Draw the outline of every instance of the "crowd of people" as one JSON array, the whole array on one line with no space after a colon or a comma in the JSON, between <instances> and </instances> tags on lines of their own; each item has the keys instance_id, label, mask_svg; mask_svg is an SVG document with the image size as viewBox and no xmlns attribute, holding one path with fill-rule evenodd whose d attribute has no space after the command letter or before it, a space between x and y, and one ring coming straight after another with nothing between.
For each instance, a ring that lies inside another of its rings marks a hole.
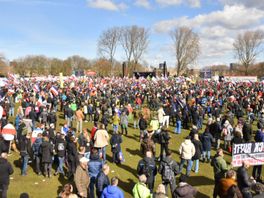
<instances>
[{"instance_id":1,"label":"crowd of people","mask_svg":"<svg viewBox=\"0 0 264 198\"><path fill-rule=\"evenodd\" d=\"M234 197L243 198L259 197L264 196L262 182L262 165L254 166L252 174L247 171L249 164L246 160L235 172L232 166L225 161L224 153L231 154L233 144L237 144L255 141L264 143L264 84L251 82L243 83L209 81L189 82L184 79L166 78L139 79L129 78L96 78L69 78L62 83L58 81L32 79L9 79L8 85L0 89L0 99L2 108L1 123L1 131L8 124L13 124L17 132L13 141L5 141L3 133L0 138L0 186L3 198L7 197L9 177L13 172L12 166L6 158L11 149L20 153L21 163L21 176L26 176L28 172L28 165L31 160L36 174L49 178L53 175L52 165L57 166L54 175L60 174L69 180L58 197L79 197L120 198L124 197L124 193L118 186L120 178L114 177L109 179L108 175L110 171L109 162L106 157L106 150L111 146L112 158L111 163L122 164L125 160L121 144L130 132L129 122L139 133L138 144L143 157L135 168L138 176L138 181L130 192L135 198L163 197L186 198L196 197L198 190L186 182L192 179L191 172L198 173L200 162L212 164L215 183L213 197L228 198ZM183 129L187 129L189 133L178 149L169 143L171 139L171 133L181 134ZM160 173L163 182L154 190L155 177ZM179 150L180 161L176 162L172 155L172 150ZM83 122L89 122L93 124L93 128L87 129L83 127ZM211 156L211 150L216 150L216 156ZM160 153L156 153L156 148L160 144ZM252 128L254 124L258 125L256 132ZM186 162L186 172L182 171ZM178 181L175 176L180 176ZM64 123L60 127L62 119Z\"/></svg>"}]
</instances>

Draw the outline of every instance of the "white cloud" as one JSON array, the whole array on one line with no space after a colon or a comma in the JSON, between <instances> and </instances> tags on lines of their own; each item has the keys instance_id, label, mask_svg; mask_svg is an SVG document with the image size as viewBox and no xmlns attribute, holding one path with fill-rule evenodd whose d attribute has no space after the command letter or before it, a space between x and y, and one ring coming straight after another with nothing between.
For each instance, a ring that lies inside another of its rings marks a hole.
<instances>
[{"instance_id":1,"label":"white cloud","mask_svg":"<svg viewBox=\"0 0 264 198\"><path fill-rule=\"evenodd\" d=\"M150 3L148 0L136 0L135 5L136 5L140 7L145 7L143 8L150 9L151 8Z\"/></svg>"},{"instance_id":2,"label":"white cloud","mask_svg":"<svg viewBox=\"0 0 264 198\"><path fill-rule=\"evenodd\" d=\"M252 8L256 8L262 10L260 9L264 9L264 1L262 0L219 0L225 5L244 5L246 7Z\"/></svg>"},{"instance_id":3,"label":"white cloud","mask_svg":"<svg viewBox=\"0 0 264 198\"><path fill-rule=\"evenodd\" d=\"M127 5L124 3L114 3L113 1L109 0L88 0L87 3L88 1L88 6L94 8L107 10L112 11L116 11L123 10L127 8Z\"/></svg>"},{"instance_id":4,"label":"white cloud","mask_svg":"<svg viewBox=\"0 0 264 198\"><path fill-rule=\"evenodd\" d=\"M200 4L200 0L156 0L156 2L162 6L170 6L177 5L175 6L179 5L184 4L182 3L186 4L191 7L200 7L201 3Z\"/></svg>"},{"instance_id":5,"label":"white cloud","mask_svg":"<svg viewBox=\"0 0 264 198\"><path fill-rule=\"evenodd\" d=\"M156 32L161 33L168 33L173 29L180 26L187 26L193 28L195 32L199 33L200 38L201 48L201 55L199 58L198 63L201 65L209 65L214 62L221 61L227 63L235 61L233 51L233 44L234 40L238 34L246 30L264 29L264 25L261 24L264 19L264 11L256 8L256 6L247 7L243 5L236 4L232 5L225 4L222 10L213 11L209 13L197 15L193 17L189 17L185 16L178 18L171 19L157 22L153 27Z\"/></svg>"},{"instance_id":6,"label":"white cloud","mask_svg":"<svg viewBox=\"0 0 264 198\"><path fill-rule=\"evenodd\" d=\"M264 17L264 11L253 8L247 8L241 5L236 5L232 6L226 5L223 10L216 11L206 14L197 15L193 18L183 17L176 19L167 20L161 21L155 24L154 27L157 32L167 32L172 29L178 26L188 26L195 27L208 26L208 27L217 25L223 28L232 29L237 29L249 28L255 25L259 24Z\"/></svg>"}]
</instances>

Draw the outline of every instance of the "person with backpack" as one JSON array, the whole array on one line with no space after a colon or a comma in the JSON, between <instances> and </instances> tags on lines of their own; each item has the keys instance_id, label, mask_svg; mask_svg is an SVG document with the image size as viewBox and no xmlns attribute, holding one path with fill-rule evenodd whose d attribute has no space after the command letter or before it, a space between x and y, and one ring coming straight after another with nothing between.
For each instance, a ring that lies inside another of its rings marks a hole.
<instances>
[{"instance_id":1,"label":"person with backpack","mask_svg":"<svg viewBox=\"0 0 264 198\"><path fill-rule=\"evenodd\" d=\"M42 140L42 134L40 133L39 132L35 141L32 146L33 156L34 162L35 160L35 170L38 175L41 175L40 162L41 162L40 147L43 141Z\"/></svg>"},{"instance_id":2,"label":"person with backpack","mask_svg":"<svg viewBox=\"0 0 264 198\"><path fill-rule=\"evenodd\" d=\"M222 132L221 134L224 138L224 148L228 150L230 153L231 151L231 141L233 137L233 128L229 121L227 120L226 120L223 126Z\"/></svg>"},{"instance_id":3,"label":"person with backpack","mask_svg":"<svg viewBox=\"0 0 264 198\"><path fill-rule=\"evenodd\" d=\"M158 172L161 174L162 178L162 184L166 185L165 186L166 192L167 195L168 193L168 185L170 185L170 188L172 195L176 187L176 176L179 172L179 166L176 161L172 159L172 152L170 151L168 151L167 156L161 161Z\"/></svg>"},{"instance_id":4,"label":"person with backpack","mask_svg":"<svg viewBox=\"0 0 264 198\"><path fill-rule=\"evenodd\" d=\"M161 148L160 151L160 158L161 162L164 156L164 152L165 150L165 154L167 157L169 149L168 148L170 138L171 138L169 134L167 129L164 127L163 126L159 135L159 142L161 147L159 148Z\"/></svg>"},{"instance_id":5,"label":"person with backpack","mask_svg":"<svg viewBox=\"0 0 264 198\"><path fill-rule=\"evenodd\" d=\"M151 193L153 192L155 177L157 173L157 169L156 164L151 151L147 151L146 154L146 156L138 162L137 170L137 174L140 175L144 174L147 178L147 182L146 182L148 187L149 187Z\"/></svg>"},{"instance_id":6,"label":"person with backpack","mask_svg":"<svg viewBox=\"0 0 264 198\"><path fill-rule=\"evenodd\" d=\"M63 133L59 133L58 131L55 141L55 152L56 152L59 163L59 164L55 173L55 175L58 175L59 173L63 175L65 175L63 168L65 160L66 154L66 145L65 134Z\"/></svg>"}]
</instances>

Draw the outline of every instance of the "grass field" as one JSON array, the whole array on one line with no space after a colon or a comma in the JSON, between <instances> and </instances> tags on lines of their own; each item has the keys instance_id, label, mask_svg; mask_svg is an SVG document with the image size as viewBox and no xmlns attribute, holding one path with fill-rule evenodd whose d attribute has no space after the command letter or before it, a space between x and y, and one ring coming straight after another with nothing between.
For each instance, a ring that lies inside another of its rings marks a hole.
<instances>
[{"instance_id":1,"label":"grass field","mask_svg":"<svg viewBox=\"0 0 264 198\"><path fill-rule=\"evenodd\" d=\"M36 175L33 171L31 164L28 169L28 175L24 177L20 176L20 167L19 154L12 152L12 154L9 158L9 160L13 165L15 171L11 178L8 194L8 197L13 198L18 198L21 192L28 192L31 198L55 198L63 185L68 182L64 177L54 176L49 179ZM139 148L140 147L139 140L139 130L131 128L132 124L128 131L128 136L123 136L122 150L125 157L125 162L120 165L112 164L110 146L107 149L107 159L111 169L109 177L118 176L120 180L119 182L119 186L124 192L126 198L132 197L132 189L135 183L137 182L136 169L138 161L142 158ZM207 198L212 197L214 183L213 176L213 168L208 163L200 163L200 169L198 175L192 172L188 182L196 188L199 192L197 196L199 198ZM181 134L177 135L173 133L173 127L169 128L172 138L169 147L172 150L174 159L179 163L179 154L178 150L181 143L190 132L183 129ZM64 121L59 112L58 117L60 117L57 129L59 129ZM158 175L155 182L155 190L157 185L161 183L161 177ZM93 125L90 123L84 123L84 127L90 130ZM226 153L225 158L229 163L231 160L231 156ZM159 145L156 145L157 151L157 155L159 155ZM215 155L215 150L213 149L211 156ZM111 129L111 125L107 128ZM186 169L183 169L184 174Z\"/></svg>"}]
</instances>

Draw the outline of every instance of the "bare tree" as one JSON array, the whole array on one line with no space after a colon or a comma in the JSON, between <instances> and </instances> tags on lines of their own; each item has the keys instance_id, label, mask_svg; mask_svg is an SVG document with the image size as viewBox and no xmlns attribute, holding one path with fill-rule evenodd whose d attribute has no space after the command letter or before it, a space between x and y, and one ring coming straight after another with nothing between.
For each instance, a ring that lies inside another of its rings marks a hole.
<instances>
[{"instance_id":1,"label":"bare tree","mask_svg":"<svg viewBox=\"0 0 264 198\"><path fill-rule=\"evenodd\" d=\"M171 37L173 41L174 48L176 57L177 76L181 75L187 69L188 65L189 65L195 62L200 53L200 49L199 36L195 33L194 33L192 29L187 27L180 27L171 31Z\"/></svg>"},{"instance_id":2,"label":"bare tree","mask_svg":"<svg viewBox=\"0 0 264 198\"><path fill-rule=\"evenodd\" d=\"M256 58L262 50L261 47L262 44L264 39L264 35L263 31L257 30L255 31L246 31L245 33L241 34L238 35L237 38L233 44L236 57L238 58L241 63L245 68L245 75L248 75L248 70L250 65L254 62Z\"/></svg>"},{"instance_id":3,"label":"bare tree","mask_svg":"<svg viewBox=\"0 0 264 198\"><path fill-rule=\"evenodd\" d=\"M149 31L146 29L142 27L132 26L132 30L136 36L135 37L134 45L133 50L132 52L135 64L133 70L135 70L139 60L142 56L142 55L147 49L149 41Z\"/></svg>"},{"instance_id":4,"label":"bare tree","mask_svg":"<svg viewBox=\"0 0 264 198\"><path fill-rule=\"evenodd\" d=\"M112 68L114 64L114 57L118 43L120 36L120 28L116 27L111 27L113 28L108 29L101 34L99 38L98 45L98 53L104 58L110 61L111 65Z\"/></svg>"},{"instance_id":5,"label":"bare tree","mask_svg":"<svg viewBox=\"0 0 264 198\"><path fill-rule=\"evenodd\" d=\"M148 36L149 38L148 30L144 29L146 28L135 26L130 26L128 27L123 27L121 32L120 41L121 45L123 48L125 52L127 60L127 63L131 73L134 69L135 71L135 66L138 62L141 57L146 50L148 46ZM134 67L131 67L132 60L133 60L135 64Z\"/></svg>"}]
</instances>

